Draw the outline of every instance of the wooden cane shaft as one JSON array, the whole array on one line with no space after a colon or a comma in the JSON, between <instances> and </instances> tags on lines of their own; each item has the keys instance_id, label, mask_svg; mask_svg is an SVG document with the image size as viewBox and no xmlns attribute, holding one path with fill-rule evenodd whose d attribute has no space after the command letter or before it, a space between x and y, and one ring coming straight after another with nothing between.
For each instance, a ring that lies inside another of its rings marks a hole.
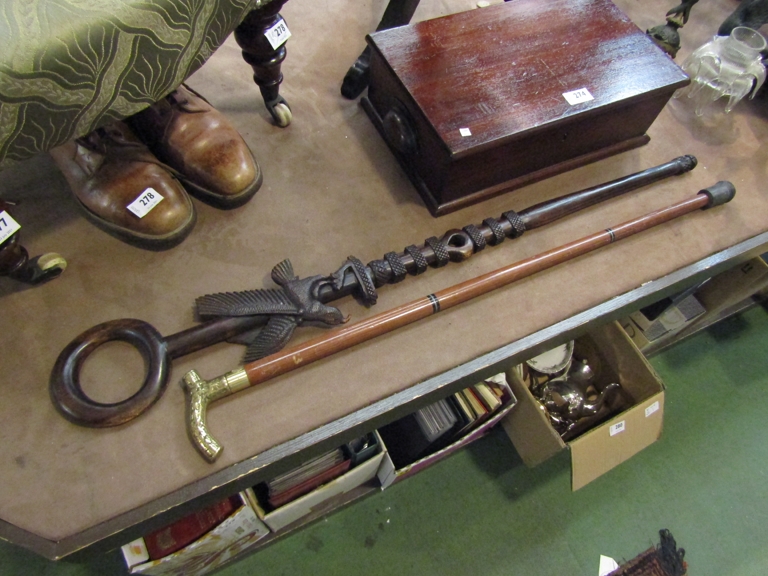
<instances>
[{"instance_id":1,"label":"wooden cane shaft","mask_svg":"<svg viewBox=\"0 0 768 576\"><path fill-rule=\"evenodd\" d=\"M473 227L484 240L480 244L477 238L470 235L466 227L461 231L454 229L445 232L442 239L446 243L444 247L450 261L461 262L483 249L485 245L497 246L505 238L517 238L525 232L541 227L595 205L657 181L694 170L698 160L692 155L684 155L665 163L618 179L539 203L517 212L511 211L504 212L498 219L492 218L485 219L482 224ZM426 241L420 246L411 246L396 255L406 272L413 275L419 274L425 270L420 268L415 260L414 249L428 266L437 268L445 264L438 256L433 245ZM321 301L327 302L351 293L359 286L356 277L347 275L344 280L351 282L340 289L325 286L320 294ZM395 274L386 280L378 278L380 284L397 282ZM367 263L372 272L378 267L377 261ZM459 244L452 244L461 237Z\"/></svg>"},{"instance_id":2,"label":"wooden cane shaft","mask_svg":"<svg viewBox=\"0 0 768 576\"><path fill-rule=\"evenodd\" d=\"M434 294L439 301L440 311L457 305L526 277L568 261L609 244L702 208L709 202L707 196L700 194L690 199L594 234L542 253L519 262L445 289Z\"/></svg>"},{"instance_id":3,"label":"wooden cane shaft","mask_svg":"<svg viewBox=\"0 0 768 576\"><path fill-rule=\"evenodd\" d=\"M678 157L666 163L605 183L531 206L519 212L520 217L525 225L526 231L540 227L599 203L622 195L633 190L670 177L686 173L694 169L697 164L696 158L689 155Z\"/></svg>"},{"instance_id":4,"label":"wooden cane shaft","mask_svg":"<svg viewBox=\"0 0 768 576\"><path fill-rule=\"evenodd\" d=\"M605 230L456 285L324 335L317 337L297 346L282 351L244 366L250 385L253 386L362 343L487 293L516 281L570 260L599 248L707 206L710 200L706 195L700 194L695 197Z\"/></svg>"},{"instance_id":5,"label":"wooden cane shaft","mask_svg":"<svg viewBox=\"0 0 768 576\"><path fill-rule=\"evenodd\" d=\"M251 386L255 385L354 346L391 331L427 317L435 313L429 298L426 297L378 314L366 320L341 328L298 345L245 365L244 368Z\"/></svg>"}]
</instances>

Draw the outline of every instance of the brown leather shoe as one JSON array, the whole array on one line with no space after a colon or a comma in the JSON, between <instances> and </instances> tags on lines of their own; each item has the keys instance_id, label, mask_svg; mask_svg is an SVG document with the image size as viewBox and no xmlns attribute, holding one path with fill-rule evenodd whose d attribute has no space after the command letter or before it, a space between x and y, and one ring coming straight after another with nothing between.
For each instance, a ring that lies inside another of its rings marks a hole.
<instances>
[{"instance_id":1,"label":"brown leather shoe","mask_svg":"<svg viewBox=\"0 0 768 576\"><path fill-rule=\"evenodd\" d=\"M153 250L164 250L177 245L187 237L196 223L196 214L193 204L181 184L159 161L123 122L116 122L49 151L67 180L76 199L90 221L112 235L130 244ZM135 201L141 206L140 199L148 192L154 196L158 194L163 198L147 213L140 217L127 208Z\"/></svg>"},{"instance_id":2,"label":"brown leather shoe","mask_svg":"<svg viewBox=\"0 0 768 576\"><path fill-rule=\"evenodd\" d=\"M229 209L243 205L251 199L262 184L262 173L250 149L237 131L226 118L199 95L185 86L180 86L166 98L133 116L128 121L136 133L160 160L174 168L190 194L218 208Z\"/></svg>"}]
</instances>

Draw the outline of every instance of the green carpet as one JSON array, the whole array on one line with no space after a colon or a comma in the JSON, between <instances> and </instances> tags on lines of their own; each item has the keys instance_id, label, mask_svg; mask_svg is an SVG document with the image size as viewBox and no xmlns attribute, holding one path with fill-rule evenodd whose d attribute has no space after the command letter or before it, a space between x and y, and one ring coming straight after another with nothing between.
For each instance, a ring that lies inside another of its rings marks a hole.
<instances>
[{"instance_id":1,"label":"green carpet","mask_svg":"<svg viewBox=\"0 0 768 576\"><path fill-rule=\"evenodd\" d=\"M768 389L768 359L763 352L768 338L768 313L759 306L739 316L731 318L653 358L652 363L667 386L664 432L660 441L576 493L571 492L568 454L563 454L534 469L526 469L501 428L420 474L341 511L217 573L221 576L440 574L444 575L597 575L600 554L628 560L658 541L658 529L668 528L686 552L690 576L763 576L768 573L768 548L764 543L768 516L768 446L762 396ZM120 556L116 552L83 564L51 563L5 543L0 543L0 575L106 575L122 573Z\"/></svg>"}]
</instances>

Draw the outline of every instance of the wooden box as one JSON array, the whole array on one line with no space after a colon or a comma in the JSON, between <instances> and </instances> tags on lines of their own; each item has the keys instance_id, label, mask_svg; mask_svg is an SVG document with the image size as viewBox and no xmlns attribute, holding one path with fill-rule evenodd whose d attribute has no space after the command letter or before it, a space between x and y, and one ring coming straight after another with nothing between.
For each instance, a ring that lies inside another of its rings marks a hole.
<instances>
[{"instance_id":1,"label":"wooden box","mask_svg":"<svg viewBox=\"0 0 768 576\"><path fill-rule=\"evenodd\" d=\"M489 197L649 142L646 131L675 91L690 82L686 74L609 0L517 0L375 33L366 38L372 49L369 90L363 106L434 215L441 215Z\"/></svg>"}]
</instances>

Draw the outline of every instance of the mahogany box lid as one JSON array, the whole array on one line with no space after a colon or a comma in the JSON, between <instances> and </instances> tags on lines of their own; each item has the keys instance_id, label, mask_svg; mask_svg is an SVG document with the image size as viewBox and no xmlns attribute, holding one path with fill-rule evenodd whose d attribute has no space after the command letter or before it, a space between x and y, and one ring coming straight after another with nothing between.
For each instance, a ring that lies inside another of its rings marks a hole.
<instances>
[{"instance_id":1,"label":"mahogany box lid","mask_svg":"<svg viewBox=\"0 0 768 576\"><path fill-rule=\"evenodd\" d=\"M610 0L515 0L370 34L367 39L372 49L371 82L368 98L383 119L386 98L400 99L417 122L424 121L419 138L435 138L453 162L514 140L523 140L576 117L599 116L632 102L664 95L649 124L674 91L688 83L687 75Z\"/></svg>"}]
</instances>

